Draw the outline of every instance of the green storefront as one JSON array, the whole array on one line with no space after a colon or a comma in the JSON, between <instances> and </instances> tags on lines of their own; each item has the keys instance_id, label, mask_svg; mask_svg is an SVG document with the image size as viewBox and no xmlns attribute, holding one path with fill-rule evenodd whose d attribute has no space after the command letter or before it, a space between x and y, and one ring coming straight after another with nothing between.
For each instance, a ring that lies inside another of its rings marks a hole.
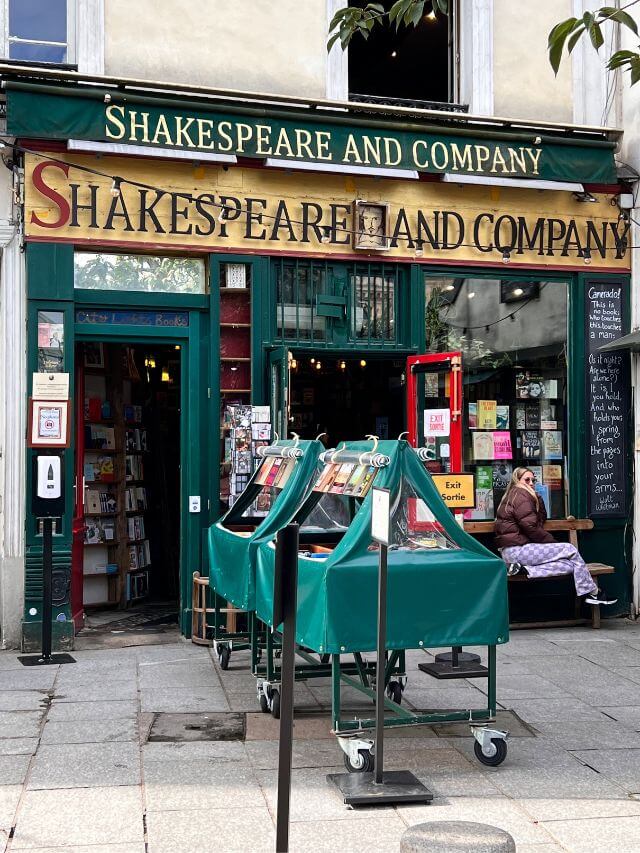
<instances>
[{"instance_id":1,"label":"green storefront","mask_svg":"<svg viewBox=\"0 0 640 853\"><path fill-rule=\"evenodd\" d=\"M464 469L476 473L476 505L467 520L490 520L509 470L521 462L535 468L551 517L592 517L595 525L579 542L586 558L616 565L606 589L619 595L618 614L628 610L630 595L625 523L631 508L630 385L625 355L603 361L596 348L628 331L629 284L625 221L618 218L612 142L602 133L547 128L469 127L463 115L446 122L417 112L409 121L373 113L318 112L301 103L280 106L153 93L107 80L81 88L66 81L6 76L8 131L16 137L25 171L25 225L28 316L28 378L39 371L70 374L71 445L64 453L66 510L54 538L54 619L59 644L69 646L85 612L121 609L151 600L178 607L181 631L190 634L191 575L206 569L202 534L243 484L254 444L291 430L309 439L324 431L330 444L371 434L394 438L407 428L406 358L426 352L461 354L460 434L430 432L427 412L448 409L453 389L445 369L419 387L420 440L433 450L431 470L447 471L459 450ZM27 494L24 645L36 646L40 632L42 536ZM512 604L539 620L573 606L566 590L541 589L540 594ZM253 406L245 445L239 446L236 416Z\"/></svg>"}]
</instances>

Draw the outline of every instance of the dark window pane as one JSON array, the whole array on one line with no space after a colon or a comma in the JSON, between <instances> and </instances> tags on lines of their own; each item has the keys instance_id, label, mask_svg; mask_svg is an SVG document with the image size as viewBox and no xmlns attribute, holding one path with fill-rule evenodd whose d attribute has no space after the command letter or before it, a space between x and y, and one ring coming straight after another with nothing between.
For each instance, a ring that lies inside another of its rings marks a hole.
<instances>
[{"instance_id":1,"label":"dark window pane","mask_svg":"<svg viewBox=\"0 0 640 853\"><path fill-rule=\"evenodd\" d=\"M62 63L66 61L66 46L60 47L44 45L21 43L10 43L9 58L13 59L40 62L53 63Z\"/></svg>"},{"instance_id":2,"label":"dark window pane","mask_svg":"<svg viewBox=\"0 0 640 853\"><path fill-rule=\"evenodd\" d=\"M67 0L9 0L9 35L27 39L50 41L66 42L67 38L66 7ZM28 58L21 56L15 58ZM45 61L55 61L49 59Z\"/></svg>"}]
</instances>

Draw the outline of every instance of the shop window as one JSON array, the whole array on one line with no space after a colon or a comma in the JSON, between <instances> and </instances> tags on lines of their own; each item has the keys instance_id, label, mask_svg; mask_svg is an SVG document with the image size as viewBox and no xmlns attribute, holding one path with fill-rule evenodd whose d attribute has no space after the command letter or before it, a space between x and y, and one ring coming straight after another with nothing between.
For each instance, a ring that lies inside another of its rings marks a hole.
<instances>
[{"instance_id":1,"label":"shop window","mask_svg":"<svg viewBox=\"0 0 640 853\"><path fill-rule=\"evenodd\" d=\"M451 3L452 8L449 16L437 15L426 5L424 16L415 27L401 25L399 29L386 21L374 27L366 40L357 34L349 44L349 95L351 100L403 100L447 103L452 100L453 84L452 76L453 60L452 35L454 24L455 4ZM392 6L391 0L383 3L387 10ZM367 0L361 0L356 5L366 5Z\"/></svg>"},{"instance_id":2,"label":"shop window","mask_svg":"<svg viewBox=\"0 0 640 853\"><path fill-rule=\"evenodd\" d=\"M8 25L6 29L8 36L8 43L5 47L5 53L9 59L30 62L60 64L74 62L75 0L8 0Z\"/></svg>"},{"instance_id":3,"label":"shop window","mask_svg":"<svg viewBox=\"0 0 640 853\"><path fill-rule=\"evenodd\" d=\"M63 372L64 368L64 316L62 312L52 311L38 311L37 325L38 331L38 373L50 373Z\"/></svg>"},{"instance_id":4,"label":"shop window","mask_svg":"<svg viewBox=\"0 0 640 853\"><path fill-rule=\"evenodd\" d=\"M352 333L355 339L367 338L382 341L393 341L395 337L395 300L396 296L395 277L391 275L367 275L355 274L350 281L354 298L355 309L352 315Z\"/></svg>"},{"instance_id":5,"label":"shop window","mask_svg":"<svg viewBox=\"0 0 640 853\"><path fill-rule=\"evenodd\" d=\"M426 276L426 341L429 352L461 352L463 369L463 467L475 474L476 506L465 514L470 519L493 519L513 470L521 465L530 468L536 477L536 488L550 518L565 517L567 433L566 403L568 290L567 282L437 278ZM445 382L442 387L434 385L432 396L439 396L438 405L448 406L448 388ZM444 456L434 448L434 459Z\"/></svg>"},{"instance_id":6,"label":"shop window","mask_svg":"<svg viewBox=\"0 0 640 853\"><path fill-rule=\"evenodd\" d=\"M310 263L289 262L283 261L275 266L277 307L276 316L276 323L279 336L288 339L324 341L326 337L327 317L318 312L318 299L327 295L327 283L329 272L327 266Z\"/></svg>"},{"instance_id":7,"label":"shop window","mask_svg":"<svg viewBox=\"0 0 640 853\"><path fill-rule=\"evenodd\" d=\"M160 257L141 255L99 254L77 252L74 257L74 287L83 289L201 294L206 293L206 270L204 260L199 258Z\"/></svg>"}]
</instances>

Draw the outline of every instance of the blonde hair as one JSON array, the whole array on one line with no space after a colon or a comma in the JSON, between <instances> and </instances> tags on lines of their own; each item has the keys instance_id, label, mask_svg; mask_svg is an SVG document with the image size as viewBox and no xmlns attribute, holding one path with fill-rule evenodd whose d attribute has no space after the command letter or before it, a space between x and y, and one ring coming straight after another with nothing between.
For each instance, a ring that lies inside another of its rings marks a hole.
<instances>
[{"instance_id":1,"label":"blonde hair","mask_svg":"<svg viewBox=\"0 0 640 853\"><path fill-rule=\"evenodd\" d=\"M515 495L515 489L520 486L520 482L523 476L528 472L533 474L530 468L521 466L516 468L513 472L509 484L508 484L504 495L499 505L498 509L504 506L506 508ZM538 506L538 498L535 494L536 506Z\"/></svg>"}]
</instances>

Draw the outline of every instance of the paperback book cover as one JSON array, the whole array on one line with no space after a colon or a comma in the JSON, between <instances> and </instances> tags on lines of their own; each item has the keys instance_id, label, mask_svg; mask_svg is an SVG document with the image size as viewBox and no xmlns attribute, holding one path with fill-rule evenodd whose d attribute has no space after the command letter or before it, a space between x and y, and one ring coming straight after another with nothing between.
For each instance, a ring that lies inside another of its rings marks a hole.
<instances>
[{"instance_id":1,"label":"paperback book cover","mask_svg":"<svg viewBox=\"0 0 640 853\"><path fill-rule=\"evenodd\" d=\"M338 471L329 490L330 493L335 494L342 494L347 483L355 466L353 463L342 463L340 466Z\"/></svg>"},{"instance_id":2,"label":"paperback book cover","mask_svg":"<svg viewBox=\"0 0 640 853\"><path fill-rule=\"evenodd\" d=\"M551 491L560 490L562 489L562 466L555 464L544 464L542 467L542 475L541 479L544 484L548 485Z\"/></svg>"},{"instance_id":3,"label":"paperback book cover","mask_svg":"<svg viewBox=\"0 0 640 853\"><path fill-rule=\"evenodd\" d=\"M364 477L355 489L353 493L354 497L365 497L374 481L378 469L373 466L369 466L367 469Z\"/></svg>"},{"instance_id":4,"label":"paperback book cover","mask_svg":"<svg viewBox=\"0 0 640 853\"><path fill-rule=\"evenodd\" d=\"M281 464L273 482L273 486L277 488L283 488L287 482L293 471L294 465L294 461L290 459L282 461L284 462Z\"/></svg>"},{"instance_id":5,"label":"paperback book cover","mask_svg":"<svg viewBox=\"0 0 640 853\"><path fill-rule=\"evenodd\" d=\"M477 403L477 411L478 429L485 430L496 430L497 412L496 414L497 404L495 400L479 400Z\"/></svg>"},{"instance_id":6,"label":"paperback book cover","mask_svg":"<svg viewBox=\"0 0 640 853\"><path fill-rule=\"evenodd\" d=\"M526 428L526 411L524 403L517 403L514 408L515 416L514 414L515 424L515 428L518 430L522 430Z\"/></svg>"},{"instance_id":7,"label":"paperback book cover","mask_svg":"<svg viewBox=\"0 0 640 853\"><path fill-rule=\"evenodd\" d=\"M551 508L550 501L549 486L545 484L541 483L535 483L535 490L539 498L543 501L547 515L547 517L551 518Z\"/></svg>"},{"instance_id":8,"label":"paperback book cover","mask_svg":"<svg viewBox=\"0 0 640 853\"><path fill-rule=\"evenodd\" d=\"M511 459L513 454L512 453L511 436L509 431L497 431L492 433L493 438L494 452L492 458L496 460L505 459Z\"/></svg>"},{"instance_id":9,"label":"paperback book cover","mask_svg":"<svg viewBox=\"0 0 640 853\"><path fill-rule=\"evenodd\" d=\"M328 491L337 473L338 467L337 465L327 464L323 469L314 487L314 491L326 492Z\"/></svg>"},{"instance_id":10,"label":"paperback book cover","mask_svg":"<svg viewBox=\"0 0 640 853\"><path fill-rule=\"evenodd\" d=\"M498 430L509 430L510 426L509 407L508 405L498 405L496 408L496 426Z\"/></svg>"},{"instance_id":11,"label":"paperback book cover","mask_svg":"<svg viewBox=\"0 0 640 853\"><path fill-rule=\"evenodd\" d=\"M265 483L266 486L272 486L278 473L280 467L283 461L281 458L274 458L271 465L266 478Z\"/></svg>"},{"instance_id":12,"label":"paperback book cover","mask_svg":"<svg viewBox=\"0 0 640 853\"><path fill-rule=\"evenodd\" d=\"M540 406L538 402L530 402L525 405L525 429L530 430L536 430L540 428Z\"/></svg>"},{"instance_id":13,"label":"paperback book cover","mask_svg":"<svg viewBox=\"0 0 640 853\"><path fill-rule=\"evenodd\" d=\"M542 432L542 459L547 460L562 460L562 432L558 430L546 430Z\"/></svg>"},{"instance_id":14,"label":"paperback book cover","mask_svg":"<svg viewBox=\"0 0 640 853\"><path fill-rule=\"evenodd\" d=\"M504 495L508 484L512 475L512 464L503 462L492 465L493 483L493 507L496 512Z\"/></svg>"},{"instance_id":15,"label":"paperback book cover","mask_svg":"<svg viewBox=\"0 0 640 853\"><path fill-rule=\"evenodd\" d=\"M473 456L474 460L494 460L494 447L493 434L490 432L481 432L477 431L472 434L473 450Z\"/></svg>"},{"instance_id":16,"label":"paperback book cover","mask_svg":"<svg viewBox=\"0 0 640 853\"><path fill-rule=\"evenodd\" d=\"M468 429L477 429L477 403L471 401L468 405Z\"/></svg>"},{"instance_id":17,"label":"paperback book cover","mask_svg":"<svg viewBox=\"0 0 640 853\"><path fill-rule=\"evenodd\" d=\"M491 466L478 466L475 471L475 483L477 489L491 489L493 486L493 470Z\"/></svg>"},{"instance_id":18,"label":"paperback book cover","mask_svg":"<svg viewBox=\"0 0 640 853\"><path fill-rule=\"evenodd\" d=\"M343 490L343 494L346 495L352 496L359 483L364 479L367 471L367 466L363 465L356 465L353 470Z\"/></svg>"},{"instance_id":19,"label":"paperback book cover","mask_svg":"<svg viewBox=\"0 0 640 853\"><path fill-rule=\"evenodd\" d=\"M540 435L539 431L530 430L522 431L521 438L521 455L524 460L539 460L541 452Z\"/></svg>"}]
</instances>

